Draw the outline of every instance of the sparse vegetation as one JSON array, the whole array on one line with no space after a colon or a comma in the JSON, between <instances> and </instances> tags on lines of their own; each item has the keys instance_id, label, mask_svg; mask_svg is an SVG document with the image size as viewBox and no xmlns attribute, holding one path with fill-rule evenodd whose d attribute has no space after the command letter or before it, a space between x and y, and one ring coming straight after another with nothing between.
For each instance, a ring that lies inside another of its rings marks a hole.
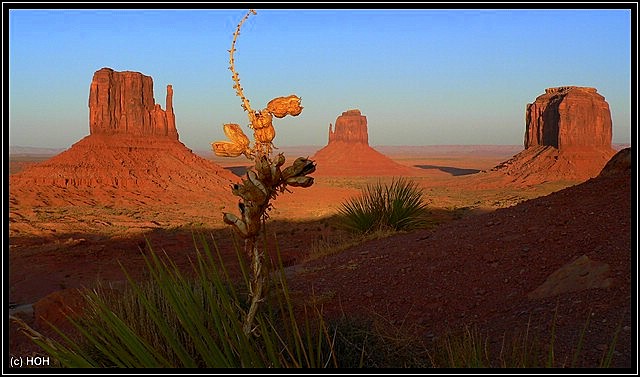
<instances>
[{"instance_id":1,"label":"sparse vegetation","mask_svg":"<svg viewBox=\"0 0 640 377\"><path fill-rule=\"evenodd\" d=\"M556 360L555 341L556 316L555 312L550 324L551 332L548 339L544 340L543 334L531 330L531 317L523 331L518 331L509 337L504 335L497 354L492 354L496 349L490 346L491 340L487 335L483 335L476 326L466 327L460 331L451 332L438 339L432 347L433 351L430 356L432 366L438 368L574 368L579 367L578 360L582 352L582 347L589 323L589 317L585 322L574 349L571 362L567 359ZM607 368L611 367L613 351L617 343L617 338L620 327L618 327L602 357L597 368Z\"/></svg>"},{"instance_id":2,"label":"sparse vegetation","mask_svg":"<svg viewBox=\"0 0 640 377\"><path fill-rule=\"evenodd\" d=\"M201 247L193 264L193 274L188 276L169 260L156 254L149 244L146 262L151 280L136 282L129 277L129 286L121 292L100 288L86 292L87 309L79 319L69 319L82 337L78 339L57 330L63 341L59 342L40 334L18 318L12 317L31 338L62 367L163 367L170 368L193 367L299 367L324 368L331 367L364 368L461 368L484 367L500 368L525 367L575 367L580 354L589 323L587 319L576 345L572 360L557 361L554 349L555 315L552 320L550 339L546 341L538 334L530 334L529 328L508 339L505 334L498 354L491 354L490 339L474 327L465 327L463 331L445 334L431 345L427 345L417 329L391 323L378 316L356 318L344 316L334 320L325 320L321 307L323 296L300 302L293 299L287 284L281 260L274 266L265 263L265 271L271 271L272 281L261 310L256 313L254 331L247 335L242 329L249 304L242 299L251 278L239 247L237 251L243 274L239 283L232 283L217 247L212 251L203 237L199 237ZM602 356L600 367L611 366L620 325Z\"/></svg>"},{"instance_id":3,"label":"sparse vegetation","mask_svg":"<svg viewBox=\"0 0 640 377\"><path fill-rule=\"evenodd\" d=\"M422 189L414 182L406 178L402 177L394 180L390 184L384 185L379 182L375 184L366 186L362 191L361 195L350 199L341 205L338 211L342 219L341 226L358 233L369 233L384 229L391 229L395 231L410 230L424 227L429 224L428 209L424 202Z\"/></svg>"},{"instance_id":4,"label":"sparse vegetation","mask_svg":"<svg viewBox=\"0 0 640 377\"><path fill-rule=\"evenodd\" d=\"M206 242L202 242L203 249L199 251L193 265L195 278L189 278L170 261L150 251L146 260L151 279L140 284L129 278L129 288L118 294L106 289L97 289L86 293L88 306L84 315L78 320L70 319L82 336L79 342L62 333L64 344L43 336L22 322L22 329L63 367L241 367L323 367L335 365L335 355L332 351L332 338L318 310L311 308L305 311L306 320L300 322L291 301L281 265L274 276L274 285L270 295L265 298L263 310L256 313L254 331L248 334L243 331L244 319L248 308L241 298L250 279L246 265L243 269L244 286L231 284L218 251L215 257Z\"/></svg>"}]
</instances>

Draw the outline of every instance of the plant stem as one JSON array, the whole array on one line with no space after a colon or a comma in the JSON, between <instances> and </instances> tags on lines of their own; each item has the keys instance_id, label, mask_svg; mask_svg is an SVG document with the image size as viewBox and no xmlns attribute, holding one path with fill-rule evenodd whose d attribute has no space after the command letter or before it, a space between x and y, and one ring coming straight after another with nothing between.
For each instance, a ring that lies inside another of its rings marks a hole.
<instances>
[{"instance_id":1,"label":"plant stem","mask_svg":"<svg viewBox=\"0 0 640 377\"><path fill-rule=\"evenodd\" d=\"M255 316L258 310L259 305L263 300L263 291L265 279L262 269L264 257L264 251L261 251L254 239L248 242L251 255L251 268L252 274L249 288L250 306L243 324L243 331L248 337L254 330L253 324Z\"/></svg>"}]
</instances>

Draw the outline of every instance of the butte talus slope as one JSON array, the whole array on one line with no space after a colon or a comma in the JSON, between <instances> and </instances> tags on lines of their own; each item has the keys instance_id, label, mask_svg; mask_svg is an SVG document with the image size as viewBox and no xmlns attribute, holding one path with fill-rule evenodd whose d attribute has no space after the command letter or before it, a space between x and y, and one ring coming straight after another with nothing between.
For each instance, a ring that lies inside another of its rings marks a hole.
<instances>
[{"instance_id":1,"label":"butte talus slope","mask_svg":"<svg viewBox=\"0 0 640 377\"><path fill-rule=\"evenodd\" d=\"M317 170L314 174L318 176L403 176L420 175L419 169L403 165L395 162L386 156L369 146L368 139L367 119L359 110L353 109L344 112L336 118L335 129L330 123L328 145L316 152L311 159L317 162Z\"/></svg>"},{"instance_id":2,"label":"butte talus slope","mask_svg":"<svg viewBox=\"0 0 640 377\"><path fill-rule=\"evenodd\" d=\"M218 200L230 200L229 186L237 177L213 162L199 157L179 141L172 104L173 90L171 85L167 85L166 111L153 99L153 82L151 77L132 71L117 72L109 68L103 68L95 72L90 88L89 101L89 122L90 134L74 144L67 150L42 163L36 164L19 173L10 176L10 201L12 205L38 206L43 205L98 204L173 204L195 199Z\"/></svg>"}]
</instances>

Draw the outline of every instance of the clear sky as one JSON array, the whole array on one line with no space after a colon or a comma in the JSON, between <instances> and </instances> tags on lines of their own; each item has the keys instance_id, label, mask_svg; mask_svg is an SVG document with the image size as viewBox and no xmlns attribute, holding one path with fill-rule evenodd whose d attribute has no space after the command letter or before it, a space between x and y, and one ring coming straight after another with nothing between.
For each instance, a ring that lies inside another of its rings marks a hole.
<instances>
[{"instance_id":1,"label":"clear sky","mask_svg":"<svg viewBox=\"0 0 640 377\"><path fill-rule=\"evenodd\" d=\"M364 9L354 3L352 9L260 9L245 22L236 46L236 67L244 90L254 109L263 109L271 98L295 94L302 98L303 111L299 116L273 120L277 133L275 146L326 145L329 127L344 110L359 109L368 119L370 145L522 144L525 127L525 107L548 88L571 85L595 87L610 105L613 123L613 143L631 142L631 11L623 9L580 10L530 9ZM155 101L165 108L166 85L173 85L177 129L182 143L195 150L208 150L212 141L225 139L221 126L225 123L239 123L249 135L248 120L232 87L228 53L235 28L248 9L212 9L166 10L152 9L44 10L10 9L9 14L9 145L66 148L89 134L88 115L89 88L94 72L104 67L140 72L153 78Z\"/></svg>"}]
</instances>

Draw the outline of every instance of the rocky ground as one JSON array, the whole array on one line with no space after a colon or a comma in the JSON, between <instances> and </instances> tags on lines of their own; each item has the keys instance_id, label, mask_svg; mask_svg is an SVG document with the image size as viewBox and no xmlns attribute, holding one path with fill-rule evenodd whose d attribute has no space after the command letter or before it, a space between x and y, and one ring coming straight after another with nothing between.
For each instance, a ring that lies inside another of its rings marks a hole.
<instances>
[{"instance_id":1,"label":"rocky ground","mask_svg":"<svg viewBox=\"0 0 640 377\"><path fill-rule=\"evenodd\" d=\"M555 315L555 342L557 366L569 366L583 326L589 318L583 354L577 366L596 366L609 345L617 328L621 329L614 353L616 367L629 367L637 362L633 341L636 333L636 313L632 312L636 282L630 263L637 258L631 254L631 196L629 175L598 179L507 208L450 222L434 229L414 232L364 243L334 256L296 266L292 273L292 286L304 296L314 294L328 316L359 315L382 318L390 326L433 340L447 333L474 326L491 341L493 355L498 354L504 337L515 336L530 324L532 330L547 338Z\"/></svg>"}]
</instances>

